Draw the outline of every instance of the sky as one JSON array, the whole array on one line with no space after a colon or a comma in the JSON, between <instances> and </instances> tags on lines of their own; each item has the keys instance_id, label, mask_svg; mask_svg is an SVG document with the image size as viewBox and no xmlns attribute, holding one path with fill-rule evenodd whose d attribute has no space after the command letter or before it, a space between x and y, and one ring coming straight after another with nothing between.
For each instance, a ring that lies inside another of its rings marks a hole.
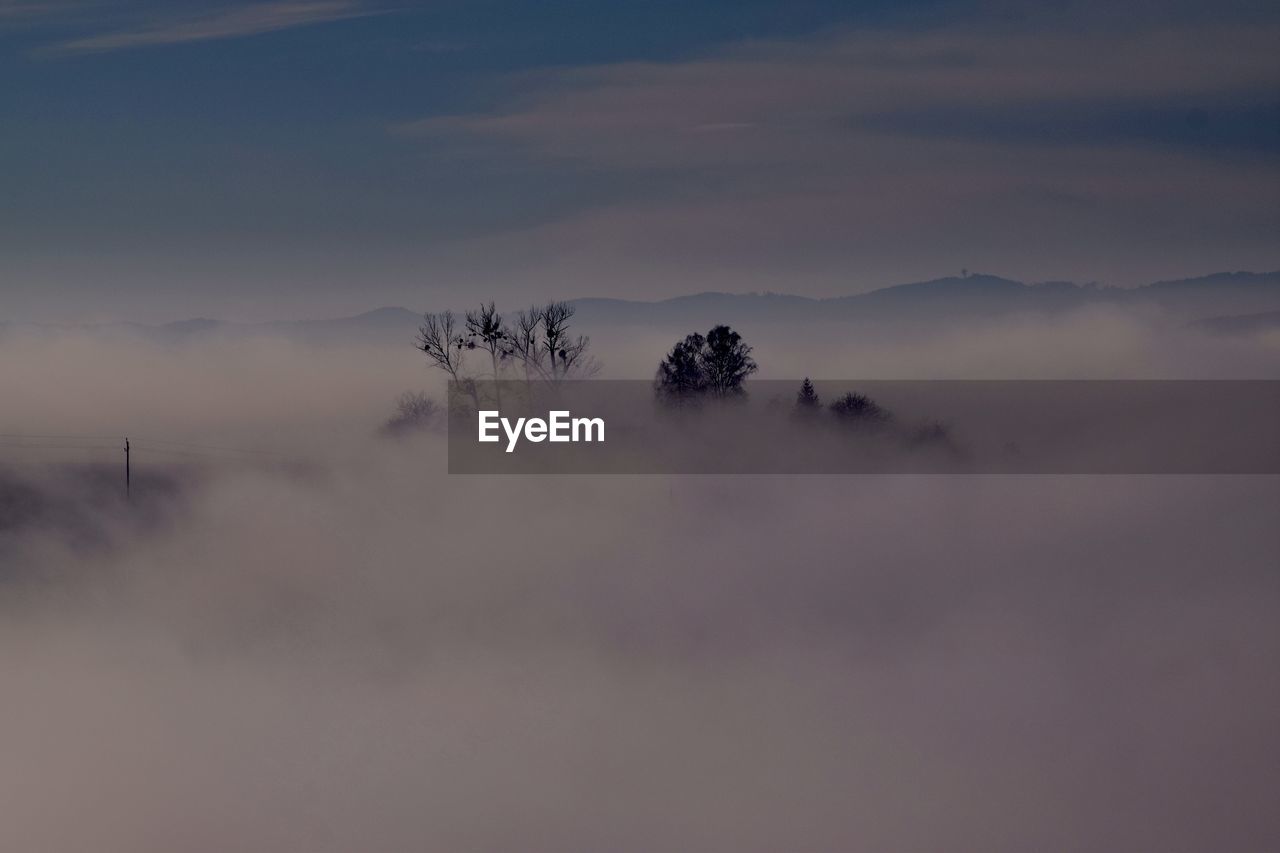
<instances>
[{"instance_id":1,"label":"sky","mask_svg":"<svg viewBox=\"0 0 1280 853\"><path fill-rule=\"evenodd\" d=\"M337 316L397 303L420 311L494 298L507 303L586 296L654 299L708 290L841 294L975 270L1032 281L1066 279L1126 286L1223 270L1280 268L1280 12L1262 2L1172 3L827 2L823 0L668 2L285 0L198 3L144 0L0 0L0 321L176 320L199 315L240 320Z\"/></svg>"}]
</instances>

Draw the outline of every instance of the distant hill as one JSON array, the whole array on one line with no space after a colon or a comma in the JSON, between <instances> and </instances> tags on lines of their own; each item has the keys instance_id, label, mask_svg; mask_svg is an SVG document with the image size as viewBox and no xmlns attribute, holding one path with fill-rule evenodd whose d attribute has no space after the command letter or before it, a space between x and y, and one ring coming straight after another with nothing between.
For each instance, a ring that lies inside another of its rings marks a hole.
<instances>
[{"instance_id":1,"label":"distant hill","mask_svg":"<svg viewBox=\"0 0 1280 853\"><path fill-rule=\"evenodd\" d=\"M1141 288L1152 292L1170 292L1196 290L1202 290L1207 288L1220 289L1240 288L1251 289L1275 284L1280 277L1280 271L1265 273L1241 272L1221 272L1199 277L1154 282Z\"/></svg>"},{"instance_id":2,"label":"distant hill","mask_svg":"<svg viewBox=\"0 0 1280 853\"><path fill-rule=\"evenodd\" d=\"M1135 297L1192 317L1201 318L1213 315L1225 315L1255 313L1280 310L1280 271L1265 273L1237 272L1216 274L1195 278L1157 282L1132 291Z\"/></svg>"},{"instance_id":3,"label":"distant hill","mask_svg":"<svg viewBox=\"0 0 1280 853\"><path fill-rule=\"evenodd\" d=\"M707 293L652 302L600 299L577 299L580 322L588 324L666 324L677 321L702 325L712 322L825 322L924 323L1016 313L1050 314L1091 305L1151 306L1185 322L1205 316L1280 310L1280 272L1262 273L1224 273L1199 278L1155 283L1134 289L1111 288L1063 282L1028 284L992 275L974 275L898 285L856 295L822 299L786 295Z\"/></svg>"},{"instance_id":4,"label":"distant hill","mask_svg":"<svg viewBox=\"0 0 1280 853\"><path fill-rule=\"evenodd\" d=\"M267 330L293 337L301 337L319 342L326 337L340 337L345 340L374 342L402 338L407 342L412 341L422 320L422 314L402 307L384 307L351 317L330 319L276 322L255 325L255 330Z\"/></svg>"},{"instance_id":5,"label":"distant hill","mask_svg":"<svg viewBox=\"0 0 1280 853\"><path fill-rule=\"evenodd\" d=\"M655 301L590 298L573 300L578 310L576 325L586 331L602 326L629 325L699 329L718 323L760 327L767 324L812 323L935 326L961 321L1020 314L1044 316L1093 305L1138 307L1157 312L1175 324L1196 324L1208 331L1270 322L1265 319L1245 320L1246 315L1263 318L1280 312L1280 271L1263 273L1225 272L1201 277L1158 282L1130 289L1057 281L1029 284L992 275L978 274L897 285L859 294L823 299L772 293L739 294L708 292ZM153 326L125 323L86 327L105 334L130 336L168 344L210 335L250 335L267 333L315 343L412 341L422 317L419 313L402 307L384 307L351 317L247 324L228 323L200 318Z\"/></svg>"},{"instance_id":6,"label":"distant hill","mask_svg":"<svg viewBox=\"0 0 1280 853\"><path fill-rule=\"evenodd\" d=\"M1280 332L1280 311L1272 311L1252 314L1204 318L1191 324L1191 327L1212 334L1234 336L1246 336L1276 332Z\"/></svg>"},{"instance_id":7,"label":"distant hill","mask_svg":"<svg viewBox=\"0 0 1280 853\"><path fill-rule=\"evenodd\" d=\"M42 329L52 330L88 330L108 338L122 338L146 341L163 345L172 345L214 336L248 337L258 335L271 335L320 344L332 342L357 343L381 343L398 340L412 342L422 318L421 314L402 307L385 307L354 316L341 318L253 323L238 323L199 318L154 325L129 322L72 326L52 324L0 324L0 338L8 331Z\"/></svg>"}]
</instances>

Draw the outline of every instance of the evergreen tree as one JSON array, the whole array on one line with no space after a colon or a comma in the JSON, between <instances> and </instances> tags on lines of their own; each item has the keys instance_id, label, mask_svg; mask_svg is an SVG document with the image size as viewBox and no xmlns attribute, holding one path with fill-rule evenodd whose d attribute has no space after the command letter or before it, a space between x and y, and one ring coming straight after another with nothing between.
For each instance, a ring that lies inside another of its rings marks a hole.
<instances>
[{"instance_id":1,"label":"evergreen tree","mask_svg":"<svg viewBox=\"0 0 1280 853\"><path fill-rule=\"evenodd\" d=\"M808 413L818 411L821 406L821 401L810 379L805 377L801 388L797 395L795 407L797 411Z\"/></svg>"}]
</instances>

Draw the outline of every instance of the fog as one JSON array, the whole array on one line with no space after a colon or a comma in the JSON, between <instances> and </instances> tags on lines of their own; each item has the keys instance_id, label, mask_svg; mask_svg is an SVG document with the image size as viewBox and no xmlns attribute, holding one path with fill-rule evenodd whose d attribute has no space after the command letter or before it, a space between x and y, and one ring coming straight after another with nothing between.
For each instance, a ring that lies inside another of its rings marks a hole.
<instances>
[{"instance_id":1,"label":"fog","mask_svg":"<svg viewBox=\"0 0 1280 853\"><path fill-rule=\"evenodd\" d=\"M68 851L745 850L1256 850L1280 847L1277 655L1280 651L1280 484L1275 477L448 477L441 434L389 441L376 433L400 391L441 388L409 344L316 346L264 337L165 346L76 332L12 334L0 341L0 434L79 437L7 440L0 452L0 849ZM746 329L765 377L886 378L1276 378L1275 341L1214 339L1126 314L1090 312L1052 320L1009 320L932 336ZM674 337L649 330L591 329L608 377L647 377ZM121 496L123 459L113 435L136 437L132 502Z\"/></svg>"}]
</instances>

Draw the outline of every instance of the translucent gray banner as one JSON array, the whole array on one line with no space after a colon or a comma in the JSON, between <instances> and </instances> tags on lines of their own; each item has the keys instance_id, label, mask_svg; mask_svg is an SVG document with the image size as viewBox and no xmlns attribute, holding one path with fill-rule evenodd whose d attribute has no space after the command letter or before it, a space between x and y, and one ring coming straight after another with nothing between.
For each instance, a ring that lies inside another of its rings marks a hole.
<instances>
[{"instance_id":1,"label":"translucent gray banner","mask_svg":"<svg viewBox=\"0 0 1280 853\"><path fill-rule=\"evenodd\" d=\"M813 382L813 395L801 397L802 380L749 381L739 395L661 395L650 381L602 381L548 383L518 381L450 383L448 461L451 474L986 474L1280 474L1280 381L936 381L828 380Z\"/></svg>"}]
</instances>

